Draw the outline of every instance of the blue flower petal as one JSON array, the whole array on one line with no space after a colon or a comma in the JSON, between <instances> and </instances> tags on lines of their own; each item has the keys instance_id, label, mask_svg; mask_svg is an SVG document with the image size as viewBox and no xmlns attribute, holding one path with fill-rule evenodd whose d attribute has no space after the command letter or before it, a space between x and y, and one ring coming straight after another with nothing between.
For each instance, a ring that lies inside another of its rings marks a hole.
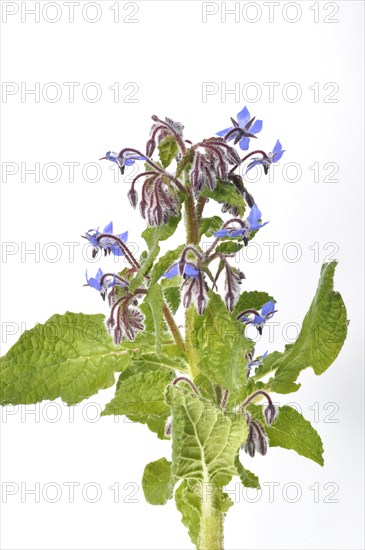
<instances>
[{"instance_id":1,"label":"blue flower petal","mask_svg":"<svg viewBox=\"0 0 365 550\"><path fill-rule=\"evenodd\" d=\"M227 128L216 133L216 135L224 137L230 130L232 130L233 127L232 126L228 128Z\"/></svg>"},{"instance_id":2,"label":"blue flower petal","mask_svg":"<svg viewBox=\"0 0 365 550\"><path fill-rule=\"evenodd\" d=\"M253 168L258 165L264 164L262 159L255 159L249 164L246 170L246 174Z\"/></svg>"},{"instance_id":3,"label":"blue flower petal","mask_svg":"<svg viewBox=\"0 0 365 550\"><path fill-rule=\"evenodd\" d=\"M282 150L277 153L276 152L273 158L273 162L278 162L282 157L285 151L286 150Z\"/></svg>"},{"instance_id":4,"label":"blue flower petal","mask_svg":"<svg viewBox=\"0 0 365 550\"><path fill-rule=\"evenodd\" d=\"M112 221L106 226L105 226L103 231L104 233L108 233L112 234L113 232L113 223Z\"/></svg>"},{"instance_id":5,"label":"blue flower petal","mask_svg":"<svg viewBox=\"0 0 365 550\"><path fill-rule=\"evenodd\" d=\"M169 279L178 275L179 271L177 262L169 268L167 272L165 272L163 276L168 279Z\"/></svg>"},{"instance_id":6,"label":"blue flower petal","mask_svg":"<svg viewBox=\"0 0 365 550\"><path fill-rule=\"evenodd\" d=\"M224 237L228 235L229 234L229 230L225 229L222 229L215 233L214 234L215 237Z\"/></svg>"},{"instance_id":7,"label":"blue flower petal","mask_svg":"<svg viewBox=\"0 0 365 550\"><path fill-rule=\"evenodd\" d=\"M265 323L265 318L259 315L255 315L253 320L252 323L254 325L260 325L264 323Z\"/></svg>"},{"instance_id":8,"label":"blue flower petal","mask_svg":"<svg viewBox=\"0 0 365 550\"><path fill-rule=\"evenodd\" d=\"M230 231L229 236L230 237L237 237L245 234L246 233L246 229L242 228L241 229L233 230L235 231Z\"/></svg>"},{"instance_id":9,"label":"blue flower petal","mask_svg":"<svg viewBox=\"0 0 365 550\"><path fill-rule=\"evenodd\" d=\"M263 305L261 309L261 314L266 317L268 315L274 312L275 308L275 304L273 300L270 300L270 301Z\"/></svg>"},{"instance_id":10,"label":"blue flower petal","mask_svg":"<svg viewBox=\"0 0 365 550\"><path fill-rule=\"evenodd\" d=\"M186 262L184 270L184 274L190 277L197 277L199 274L199 270L197 270L193 264L187 263Z\"/></svg>"},{"instance_id":11,"label":"blue flower petal","mask_svg":"<svg viewBox=\"0 0 365 550\"><path fill-rule=\"evenodd\" d=\"M263 125L263 121L261 120L256 120L249 129L249 132L253 134L259 133L262 129Z\"/></svg>"},{"instance_id":12,"label":"blue flower petal","mask_svg":"<svg viewBox=\"0 0 365 550\"><path fill-rule=\"evenodd\" d=\"M273 153L278 153L282 150L282 146L279 140L280 139L278 139L273 149L272 153L275 154Z\"/></svg>"},{"instance_id":13,"label":"blue flower petal","mask_svg":"<svg viewBox=\"0 0 365 550\"><path fill-rule=\"evenodd\" d=\"M239 124L240 127L243 128L251 118L250 114L246 106L237 114L237 120Z\"/></svg>"},{"instance_id":14,"label":"blue flower petal","mask_svg":"<svg viewBox=\"0 0 365 550\"><path fill-rule=\"evenodd\" d=\"M123 233L118 235L118 236L123 242L127 242L128 238L128 231L127 231Z\"/></svg>"},{"instance_id":15,"label":"blue flower petal","mask_svg":"<svg viewBox=\"0 0 365 550\"><path fill-rule=\"evenodd\" d=\"M258 205L254 204L247 219L248 222L250 226L251 227L260 220L261 216L261 212L257 206Z\"/></svg>"},{"instance_id":16,"label":"blue flower petal","mask_svg":"<svg viewBox=\"0 0 365 550\"><path fill-rule=\"evenodd\" d=\"M241 139L239 143L240 148L245 151L248 150L249 146L250 138L246 137L245 137Z\"/></svg>"}]
</instances>

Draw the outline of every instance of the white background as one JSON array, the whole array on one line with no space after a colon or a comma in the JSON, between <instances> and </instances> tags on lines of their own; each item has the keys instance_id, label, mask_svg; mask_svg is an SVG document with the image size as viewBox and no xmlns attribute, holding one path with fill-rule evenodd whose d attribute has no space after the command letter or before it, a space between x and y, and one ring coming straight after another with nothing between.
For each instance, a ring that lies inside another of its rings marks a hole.
<instances>
[{"instance_id":1,"label":"white background","mask_svg":"<svg viewBox=\"0 0 365 550\"><path fill-rule=\"evenodd\" d=\"M268 291L279 302L273 343L267 331L257 346L257 352L281 350L301 322L316 288L321 263L329 253L339 260L335 282L347 305L350 322L348 339L333 367L319 379L309 370L301 375L302 389L292 396L276 396L282 403L297 402L322 436L325 449L324 469L291 451L272 448L266 457L244 458L245 465L260 476L262 494L230 484L237 502L226 517L226 549L363 549L362 527L363 397L363 299L362 288L363 270L363 2L280 2L270 23L269 7L260 2L236 2L238 13L224 18L222 3L178 2L139 1L133 22L123 21L135 8L119 2L119 22L113 22L117 2L98 2L81 15L87 1L75 6L75 21L69 23L69 10L63 2L51 3L37 21L23 10L34 8L34 2L2 2L2 80L20 88L18 93L3 96L2 111L3 142L2 229L2 342L4 354L19 337L22 326L30 327L64 311L106 312L106 307L94 290L83 288L85 267L92 275L99 265L106 268L111 260L92 263L83 254L82 232L113 220L117 231L129 230L129 241L143 247L139 234L145 225L126 199L128 182L115 183L110 164L100 162L101 178L92 184L93 169L84 178L81 170L111 149L118 151L126 145L145 148L152 113L184 122L186 139L208 137L226 126L244 105L265 124L257 144L269 152L279 136L286 151L272 181L264 177L248 186L269 223L256 238L262 258L241 263L247 278L243 287ZM20 489L3 504L1 548L9 550L52 549L189 549L192 545L172 500L164 508L148 506L139 487L145 463L170 454L170 443L158 440L146 427L111 418L91 420L114 395L111 388L76 407L70 418L70 409L59 402L53 410L44 403L35 408L6 408L2 415L2 481ZM89 82L96 82L103 95L94 103L81 92ZM35 182L35 175L23 173L39 162L41 173L47 163L59 163L59 175L52 166ZM81 493L87 483L99 484L101 495L99 502L86 502L94 497L92 486L84 499ZM21 96L21 90L33 88L38 82L41 91L38 103L32 95ZM40 503L23 491L40 483ZM64 82L80 83L71 102ZM216 95L202 96L203 82L211 82ZM46 88L51 81L63 92L58 101L51 102L55 88ZM76 482L74 503L70 503L67 482ZM119 82L121 99L115 103L111 86ZM339 165L333 181L323 181L333 170L327 163ZM67 163L79 162L71 183ZM120 484L119 502L115 503L111 485ZM268 243L279 243L270 262ZM296 249L285 246L294 242L302 257L292 261ZM138 86L133 102L126 102L126 95ZM76 243L73 260L65 243ZM61 497L58 502L50 503L58 485ZM224 94L225 87L238 90L239 96ZM278 83L273 98L266 83ZM218 11L202 21L202 10ZM269 483L276 483L274 497L269 493ZM320 168L318 182L314 177L315 162ZM5 11L19 10L5 21ZM23 254L39 245L38 254ZM19 172L4 177L11 166ZM293 101L298 88L302 96ZM320 489L316 503L314 487ZM48 482L49 492L41 496ZM52 423L55 414L62 418Z\"/></svg>"}]
</instances>

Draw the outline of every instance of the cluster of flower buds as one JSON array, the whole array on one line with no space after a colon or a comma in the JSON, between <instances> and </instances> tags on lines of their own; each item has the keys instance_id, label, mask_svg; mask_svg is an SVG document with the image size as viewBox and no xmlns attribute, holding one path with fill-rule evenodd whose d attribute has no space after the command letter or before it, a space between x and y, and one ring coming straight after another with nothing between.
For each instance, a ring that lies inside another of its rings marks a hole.
<instances>
[{"instance_id":1,"label":"cluster of flower buds","mask_svg":"<svg viewBox=\"0 0 365 550\"><path fill-rule=\"evenodd\" d=\"M216 188L218 179L225 181L228 178L229 166L234 165L240 162L240 158L236 150L229 146L223 138L213 137L198 143L194 146L194 157L190 173L190 180L194 194L197 197L205 187L212 191Z\"/></svg>"},{"instance_id":2,"label":"cluster of flower buds","mask_svg":"<svg viewBox=\"0 0 365 550\"><path fill-rule=\"evenodd\" d=\"M111 308L109 318L105 321L109 332L113 334L113 340L116 345L120 344L122 340L134 340L138 332L142 331L144 328L144 316L138 308L138 300L131 295L127 295L115 301Z\"/></svg>"},{"instance_id":3,"label":"cluster of flower buds","mask_svg":"<svg viewBox=\"0 0 365 550\"><path fill-rule=\"evenodd\" d=\"M265 407L263 412L267 426L271 426L278 416L278 408L275 406L270 397L265 391L258 390L245 400L245 402L240 407L245 417L249 431L247 439L241 448L243 448L252 458L257 450L259 454L264 455L267 453L268 445L268 439L264 428L258 420L253 418L246 410L246 408L250 402L261 394L266 398L268 403Z\"/></svg>"},{"instance_id":4,"label":"cluster of flower buds","mask_svg":"<svg viewBox=\"0 0 365 550\"><path fill-rule=\"evenodd\" d=\"M242 448L252 457L254 458L256 450L260 455L266 455L268 447L268 441L266 433L262 425L259 421L255 420L246 412L246 418L248 425L249 431L247 439Z\"/></svg>"},{"instance_id":5,"label":"cluster of flower buds","mask_svg":"<svg viewBox=\"0 0 365 550\"><path fill-rule=\"evenodd\" d=\"M144 330L144 316L138 308L138 301L141 296L147 293L146 289L140 288L131 293L129 291L129 280L120 274L112 273L103 273L100 268L94 277L89 277L86 272L87 284L84 286L89 286L99 291L104 301L107 295L110 308L110 314L106 321L107 328L113 335L114 342L117 346L124 339L134 340L138 332ZM113 225L111 221L101 233L98 229L89 230L84 236L90 243L93 247L93 256L94 258L101 249L107 254L124 255L130 264L130 268L126 273L133 273L139 269L140 265L129 249L126 243L128 235L127 233L117 235L113 234Z\"/></svg>"},{"instance_id":6,"label":"cluster of flower buds","mask_svg":"<svg viewBox=\"0 0 365 550\"><path fill-rule=\"evenodd\" d=\"M182 143L183 133L184 126L180 122L174 121L166 116L164 122L155 115L151 117L154 122L151 128L150 137L146 145L146 156L151 157L155 150L157 142L158 144L169 135L174 136L178 142Z\"/></svg>"},{"instance_id":7,"label":"cluster of flower buds","mask_svg":"<svg viewBox=\"0 0 365 550\"><path fill-rule=\"evenodd\" d=\"M164 181L164 177L159 174L154 174L146 179L142 188L142 194L140 204L140 211L143 218L147 221L150 226L159 226L162 224L166 224L170 216L177 216L180 209L180 203L178 195L172 184ZM133 196L134 203L131 199L131 195L129 195L132 205L136 205L135 198ZM133 187L130 192L132 192Z\"/></svg>"}]
</instances>

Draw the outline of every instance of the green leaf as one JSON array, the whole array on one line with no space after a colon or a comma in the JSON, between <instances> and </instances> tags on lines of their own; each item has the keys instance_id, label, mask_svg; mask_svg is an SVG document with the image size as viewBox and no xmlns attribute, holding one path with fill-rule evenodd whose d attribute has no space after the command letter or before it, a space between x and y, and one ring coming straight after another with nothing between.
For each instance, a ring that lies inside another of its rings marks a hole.
<instances>
[{"instance_id":1,"label":"green leaf","mask_svg":"<svg viewBox=\"0 0 365 550\"><path fill-rule=\"evenodd\" d=\"M259 478L254 474L250 471L244 468L239 458L239 454L237 454L235 460L235 464L238 476L240 477L241 482L245 487L250 488L260 489Z\"/></svg>"},{"instance_id":2,"label":"green leaf","mask_svg":"<svg viewBox=\"0 0 365 550\"><path fill-rule=\"evenodd\" d=\"M284 351L271 366L271 370L276 369L275 377L268 382L272 391L279 393L288 393L299 390L300 384L295 383L301 371L309 367L313 369L316 375L320 375L328 369L338 355L346 338L347 332L347 320L346 309L341 295L333 290L333 283L336 261L322 265L321 275L317 291L308 312L304 318L301 331L295 343Z\"/></svg>"},{"instance_id":3,"label":"green leaf","mask_svg":"<svg viewBox=\"0 0 365 550\"><path fill-rule=\"evenodd\" d=\"M263 305L274 298L265 292L255 291L246 291L242 292L236 305L233 312L233 316L237 316L241 312L247 309L251 309L260 310Z\"/></svg>"},{"instance_id":4,"label":"green leaf","mask_svg":"<svg viewBox=\"0 0 365 550\"><path fill-rule=\"evenodd\" d=\"M158 144L159 154L160 160L164 168L168 167L177 154L179 149L176 141L172 135L168 135Z\"/></svg>"},{"instance_id":5,"label":"green leaf","mask_svg":"<svg viewBox=\"0 0 365 550\"><path fill-rule=\"evenodd\" d=\"M245 213L246 204L242 196L236 187L232 183L219 181L214 191L210 191L206 186L201 194L201 195L212 199L220 203L227 203L231 205L236 206L239 210L240 217Z\"/></svg>"},{"instance_id":6,"label":"green leaf","mask_svg":"<svg viewBox=\"0 0 365 550\"><path fill-rule=\"evenodd\" d=\"M207 376L212 383L219 385L226 389L232 390L246 383L246 369L247 363L245 355L253 346L253 342L245 337L245 326L240 322L235 320L228 312L220 296L210 291L207 309L203 317L194 312L194 329L191 337L194 347L199 351L200 359L198 366L201 372Z\"/></svg>"},{"instance_id":7,"label":"green leaf","mask_svg":"<svg viewBox=\"0 0 365 550\"><path fill-rule=\"evenodd\" d=\"M287 449L291 449L295 451L299 454L314 461L323 467L324 462L323 457L323 447L321 439L319 435L309 422L300 413L290 406L284 406L279 408L279 415L271 427L264 426L271 447L278 446ZM264 420L261 407L257 405L249 405L249 411L264 424Z\"/></svg>"},{"instance_id":8,"label":"green leaf","mask_svg":"<svg viewBox=\"0 0 365 550\"><path fill-rule=\"evenodd\" d=\"M210 237L221 228L224 222L223 221L219 216L215 216L207 218L202 218L199 223L199 237L201 238L202 235L207 235L205 236Z\"/></svg>"},{"instance_id":9,"label":"green leaf","mask_svg":"<svg viewBox=\"0 0 365 550\"><path fill-rule=\"evenodd\" d=\"M182 515L182 523L188 528L189 534L193 544L197 545L199 536L201 520L202 504L202 490L201 485L184 480L175 492L175 500L177 508ZM219 500L215 498L214 506L218 512L226 513L230 507L234 504L226 493L221 493L219 496Z\"/></svg>"},{"instance_id":10,"label":"green leaf","mask_svg":"<svg viewBox=\"0 0 365 550\"><path fill-rule=\"evenodd\" d=\"M182 371L186 369L186 364L183 357L181 355L181 350L180 355L171 357L167 354L147 353L143 353L138 357L134 358L133 361L132 366L139 370L143 368L146 369L153 370L161 368L168 369L175 372L175 370Z\"/></svg>"},{"instance_id":11,"label":"green leaf","mask_svg":"<svg viewBox=\"0 0 365 550\"><path fill-rule=\"evenodd\" d=\"M181 295L179 286L172 286L164 289L163 290L163 294L166 301L172 313L175 314L177 311L180 305L181 299Z\"/></svg>"},{"instance_id":12,"label":"green leaf","mask_svg":"<svg viewBox=\"0 0 365 550\"><path fill-rule=\"evenodd\" d=\"M247 437L247 425L242 415L224 415L221 409L185 390L175 386L169 386L166 395L167 402L171 405L172 415L172 429L173 433L172 446L172 475L176 479L198 480L203 483L212 483L218 486L226 485L236 473L234 462L238 449Z\"/></svg>"},{"instance_id":13,"label":"green leaf","mask_svg":"<svg viewBox=\"0 0 365 550\"><path fill-rule=\"evenodd\" d=\"M114 346L111 338L106 330L103 315L89 315L68 312L64 315L54 315L44 324L38 324L32 329L23 333L18 341L0 361L0 401L1 405L12 404L28 404L60 398L69 405L75 404L114 384L114 373L127 368L130 359L127 351Z\"/></svg>"},{"instance_id":14,"label":"green leaf","mask_svg":"<svg viewBox=\"0 0 365 550\"><path fill-rule=\"evenodd\" d=\"M171 463L164 458L158 460L147 464L144 470L142 481L142 485L145 497L148 503L155 505L164 505L168 500L172 498L173 488L171 477Z\"/></svg>"},{"instance_id":15,"label":"green leaf","mask_svg":"<svg viewBox=\"0 0 365 550\"><path fill-rule=\"evenodd\" d=\"M226 241L217 246L215 251L218 253L225 254L234 254L236 253L243 248L243 245L237 242L231 241Z\"/></svg>"},{"instance_id":16,"label":"green leaf","mask_svg":"<svg viewBox=\"0 0 365 550\"><path fill-rule=\"evenodd\" d=\"M151 286L158 282L160 278L171 266L180 256L186 245L181 245L174 250L169 251L160 258L153 268L151 275L151 280L149 284Z\"/></svg>"},{"instance_id":17,"label":"green leaf","mask_svg":"<svg viewBox=\"0 0 365 550\"><path fill-rule=\"evenodd\" d=\"M167 240L171 236L173 235L181 219L181 215L173 217L170 217L167 223L160 226L149 226L143 231L142 236L146 242L150 251L153 249L159 241Z\"/></svg>"},{"instance_id":18,"label":"green leaf","mask_svg":"<svg viewBox=\"0 0 365 550\"><path fill-rule=\"evenodd\" d=\"M162 289L160 285L154 284L153 286L149 287L147 296L145 298L144 302L150 307L154 326L155 340L156 352L159 353L161 352L162 339L164 330L163 305L163 300Z\"/></svg>"}]
</instances>

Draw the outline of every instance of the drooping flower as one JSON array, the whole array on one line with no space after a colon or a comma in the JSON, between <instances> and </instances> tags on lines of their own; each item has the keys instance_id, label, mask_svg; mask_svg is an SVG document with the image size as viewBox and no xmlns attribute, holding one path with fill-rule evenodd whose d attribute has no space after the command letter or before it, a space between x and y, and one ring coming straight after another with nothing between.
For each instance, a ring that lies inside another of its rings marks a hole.
<instances>
[{"instance_id":1,"label":"drooping flower","mask_svg":"<svg viewBox=\"0 0 365 550\"><path fill-rule=\"evenodd\" d=\"M253 168L258 165L262 165L264 170L265 175L267 174L271 164L278 162L282 157L285 151L282 148L282 146L279 140L277 140L272 152L268 152L267 157L260 158L262 159L254 158L250 163L247 168L246 173Z\"/></svg>"},{"instance_id":2,"label":"drooping flower","mask_svg":"<svg viewBox=\"0 0 365 550\"><path fill-rule=\"evenodd\" d=\"M241 223L239 228L235 227L227 227L216 232L213 236L220 237L244 237L248 239L252 231L256 231L270 222L261 223L259 220L261 219L261 212L255 203L254 204L247 219Z\"/></svg>"},{"instance_id":3,"label":"drooping flower","mask_svg":"<svg viewBox=\"0 0 365 550\"><path fill-rule=\"evenodd\" d=\"M255 120L255 116L251 118L251 116L246 106L237 115L237 121L232 118L231 119L233 126L217 132L217 136L223 136L228 141L234 139L234 144L239 143L240 148L243 150L248 150L250 138L256 138L256 134L262 130L263 122L262 120Z\"/></svg>"},{"instance_id":4,"label":"drooping flower","mask_svg":"<svg viewBox=\"0 0 365 550\"><path fill-rule=\"evenodd\" d=\"M260 313L255 310L248 309L244 311L237 316L237 319L243 322L247 325L251 325L255 326L260 334L262 334L262 328L267 321L272 318L275 312L275 302L271 300L262 306Z\"/></svg>"},{"instance_id":5,"label":"drooping flower","mask_svg":"<svg viewBox=\"0 0 365 550\"><path fill-rule=\"evenodd\" d=\"M124 256L123 252L117 243L117 239L125 243L128 238L128 231L117 235L113 235L113 222L111 222L106 226L104 227L103 231L99 231L99 229L91 229L87 231L83 237L88 240L93 247L92 255L94 259L95 258L99 250L104 250L105 255L112 253L117 256Z\"/></svg>"},{"instance_id":6,"label":"drooping flower","mask_svg":"<svg viewBox=\"0 0 365 550\"><path fill-rule=\"evenodd\" d=\"M108 290L111 288L116 286L123 287L127 286L128 283L119 276L117 274L109 273L104 274L100 268L99 268L95 276L89 278L86 270L86 278L87 284L84 286L89 286L99 291L104 301Z\"/></svg>"},{"instance_id":7,"label":"drooping flower","mask_svg":"<svg viewBox=\"0 0 365 550\"><path fill-rule=\"evenodd\" d=\"M255 358L257 359L253 359L253 355L254 351L253 349L249 354L246 354L246 358L248 362L247 364L247 368L246 372L247 378L250 376L252 368L260 366L268 354L268 350L260 357Z\"/></svg>"},{"instance_id":8,"label":"drooping flower","mask_svg":"<svg viewBox=\"0 0 365 550\"><path fill-rule=\"evenodd\" d=\"M124 173L125 166L129 166L133 165L136 160L143 160L146 158L131 151L125 151L122 156L119 156L118 153L112 151L108 151L105 156L98 160L108 160L118 165L122 174Z\"/></svg>"}]
</instances>

